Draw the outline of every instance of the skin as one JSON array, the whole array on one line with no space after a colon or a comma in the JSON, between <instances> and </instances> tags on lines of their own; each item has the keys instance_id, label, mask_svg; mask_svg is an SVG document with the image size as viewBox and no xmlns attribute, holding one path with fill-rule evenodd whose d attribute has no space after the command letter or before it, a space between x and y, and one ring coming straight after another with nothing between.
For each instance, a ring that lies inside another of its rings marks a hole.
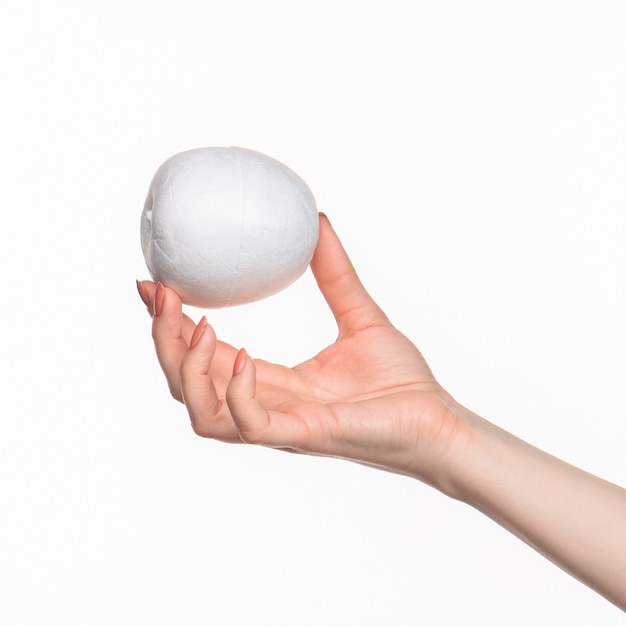
<instances>
[{"instance_id":1,"label":"skin","mask_svg":"<svg viewBox=\"0 0 626 626\"><path fill-rule=\"evenodd\" d=\"M149 281L138 282L139 293L152 317L152 333L158 358L173 397L185 404L196 434L226 442L256 444L288 451L341 458L422 480L449 496L473 506L502 525L554 563L626 611L626 491L527 444L465 408L439 385L418 349L395 328L365 290L326 216L320 215L320 239L310 267L337 323L338 339L307 362L291 368L251 358L245 352L219 341L204 316L197 325L182 312L182 303L174 291Z\"/></svg>"}]
</instances>

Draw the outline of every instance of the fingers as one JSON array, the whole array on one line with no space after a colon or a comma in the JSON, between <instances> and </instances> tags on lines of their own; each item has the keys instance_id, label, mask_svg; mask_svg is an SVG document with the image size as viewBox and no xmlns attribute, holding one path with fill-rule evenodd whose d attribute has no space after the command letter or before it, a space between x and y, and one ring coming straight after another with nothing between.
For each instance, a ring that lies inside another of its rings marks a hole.
<instances>
[{"instance_id":1,"label":"fingers","mask_svg":"<svg viewBox=\"0 0 626 626\"><path fill-rule=\"evenodd\" d=\"M232 371L232 365L236 352L231 346L217 340L213 328L207 324L206 317L202 317L197 326L182 311L182 302L174 291L150 281L136 282L140 297L153 317L152 334L159 363L165 374L171 394L178 400L185 403L195 432L202 436L228 441L241 441L230 415L226 402L222 400Z\"/></svg>"},{"instance_id":2,"label":"fingers","mask_svg":"<svg viewBox=\"0 0 626 626\"><path fill-rule=\"evenodd\" d=\"M204 316L192 336L190 347L179 368L181 394L190 417L192 426L197 435L225 441L235 442L240 440L237 430L231 418L226 402L220 398L220 391L222 398L232 366L232 358L226 367L212 367L218 344L213 328L206 323Z\"/></svg>"},{"instance_id":3,"label":"fingers","mask_svg":"<svg viewBox=\"0 0 626 626\"><path fill-rule=\"evenodd\" d=\"M247 443L263 445L270 447L292 449L298 450L306 446L310 438L305 421L293 415L276 410L267 410L256 397L256 368L254 363L246 353L244 349L237 355L233 369L233 374L226 391L226 399L233 420L236 425L240 439Z\"/></svg>"},{"instance_id":4,"label":"fingers","mask_svg":"<svg viewBox=\"0 0 626 626\"><path fill-rule=\"evenodd\" d=\"M140 295L153 317L153 336L159 362L165 374L172 395L186 405L193 429L200 436L231 442L246 442L295 451L313 451L310 425L305 412L291 397L291 404L287 404L288 395L283 388L284 367L277 376L276 367L263 363L264 389L267 385L278 396L268 401L267 390L265 400L269 406L278 406L284 410L267 410L256 396L256 365L243 350L237 354L234 348L217 340L213 329L203 317L196 327L191 320L182 314L182 304L175 292L151 281L137 282Z\"/></svg>"},{"instance_id":5,"label":"fingers","mask_svg":"<svg viewBox=\"0 0 626 626\"><path fill-rule=\"evenodd\" d=\"M153 318L152 333L158 360L166 377L171 394L179 401L183 401L180 383L180 365L187 353L190 339L190 328L186 326L182 311L182 304L176 293L158 284L155 293L155 314Z\"/></svg>"},{"instance_id":6,"label":"fingers","mask_svg":"<svg viewBox=\"0 0 626 626\"><path fill-rule=\"evenodd\" d=\"M151 281L136 281L139 294L146 307L146 309L152 318L161 314L163 303L164 305L164 295L169 290L163 286L161 291L158 284ZM182 330L183 334L186 339L190 338L195 327L194 322L187 316L183 314L183 326ZM159 290L159 297L156 298L157 290Z\"/></svg>"},{"instance_id":7,"label":"fingers","mask_svg":"<svg viewBox=\"0 0 626 626\"><path fill-rule=\"evenodd\" d=\"M320 214L320 232L318 244L311 262L311 268L321 291L329 306L337 322L341 336L345 336L374 325L389 323L387 317L371 298L360 281L353 266L342 245L325 215Z\"/></svg>"},{"instance_id":8,"label":"fingers","mask_svg":"<svg viewBox=\"0 0 626 626\"><path fill-rule=\"evenodd\" d=\"M178 400L182 402L179 371L180 365L186 354L195 325L189 318L182 313L182 303L176 293L160 284L155 284L150 281L137 282L138 291L148 310L153 316L152 333L158 360L165 374L171 394Z\"/></svg>"}]
</instances>

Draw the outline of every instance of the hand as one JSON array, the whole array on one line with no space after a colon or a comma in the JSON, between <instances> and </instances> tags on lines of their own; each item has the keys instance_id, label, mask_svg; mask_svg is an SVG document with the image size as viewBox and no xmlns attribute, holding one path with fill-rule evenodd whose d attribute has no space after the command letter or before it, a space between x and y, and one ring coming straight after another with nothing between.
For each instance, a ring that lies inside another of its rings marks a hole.
<instances>
[{"instance_id":1,"label":"hand","mask_svg":"<svg viewBox=\"0 0 626 626\"><path fill-rule=\"evenodd\" d=\"M466 440L468 431L463 412L436 381L418 349L394 327L365 290L342 246L325 216L320 216L320 239L310 266L337 323L339 333L336 341L309 360L293 368L252 359L245 353L217 340L214 332L203 317L197 325L182 313L182 303L174 291L148 281L138 283L140 294L153 316L153 337L158 358L173 396L186 405L194 431L199 435L229 442L245 442L305 453L344 458L396 472L412 475L445 490L448 461Z\"/></svg>"},{"instance_id":2,"label":"hand","mask_svg":"<svg viewBox=\"0 0 626 626\"><path fill-rule=\"evenodd\" d=\"M339 332L337 340L306 363L290 368L252 359L244 352L218 341L204 316L197 326L183 314L181 301L173 291L148 281L138 283L139 293L153 316L153 335L158 357L173 396L186 404L194 430L200 435L232 442L246 442L294 451L343 458L421 479L451 496L464 501L498 522L571 574L626 610L626 525L626 491L570 465L518 439L456 403L438 384L417 348L393 326L363 288L347 256L326 218L320 217L320 238L311 266L320 289L337 321Z\"/></svg>"}]
</instances>

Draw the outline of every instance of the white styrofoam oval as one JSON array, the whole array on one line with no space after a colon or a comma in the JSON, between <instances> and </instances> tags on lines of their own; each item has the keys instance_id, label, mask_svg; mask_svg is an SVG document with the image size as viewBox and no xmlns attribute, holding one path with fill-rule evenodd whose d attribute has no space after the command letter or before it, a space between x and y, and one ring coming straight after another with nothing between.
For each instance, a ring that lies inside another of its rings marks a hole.
<instances>
[{"instance_id":1,"label":"white styrofoam oval","mask_svg":"<svg viewBox=\"0 0 626 626\"><path fill-rule=\"evenodd\" d=\"M296 173L275 159L252 150L235 147L208 147L190 150L172 156L159 167L150 185L141 219L141 247L152 278L175 290L184 303L198 307L217 308L251 302L271 295L287 287L305 271L312 257L318 238L319 223L315 200L308 186Z\"/></svg>"}]
</instances>

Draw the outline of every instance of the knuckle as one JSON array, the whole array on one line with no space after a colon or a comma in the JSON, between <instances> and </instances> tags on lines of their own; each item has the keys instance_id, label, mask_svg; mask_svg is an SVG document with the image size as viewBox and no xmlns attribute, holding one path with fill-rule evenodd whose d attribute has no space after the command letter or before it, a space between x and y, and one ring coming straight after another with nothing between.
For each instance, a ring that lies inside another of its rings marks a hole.
<instances>
[{"instance_id":1,"label":"knuckle","mask_svg":"<svg viewBox=\"0 0 626 626\"><path fill-rule=\"evenodd\" d=\"M208 424L201 420L194 419L192 415L191 420L191 426L193 433L202 438L212 438L212 430Z\"/></svg>"},{"instance_id":2,"label":"knuckle","mask_svg":"<svg viewBox=\"0 0 626 626\"><path fill-rule=\"evenodd\" d=\"M239 430L239 436L243 442L249 444L258 445L265 444L267 441L266 432L259 430Z\"/></svg>"},{"instance_id":3,"label":"knuckle","mask_svg":"<svg viewBox=\"0 0 626 626\"><path fill-rule=\"evenodd\" d=\"M181 390L179 386L176 386L170 383L169 382L168 386L171 396L176 400L182 403L184 403L184 402Z\"/></svg>"}]
</instances>

